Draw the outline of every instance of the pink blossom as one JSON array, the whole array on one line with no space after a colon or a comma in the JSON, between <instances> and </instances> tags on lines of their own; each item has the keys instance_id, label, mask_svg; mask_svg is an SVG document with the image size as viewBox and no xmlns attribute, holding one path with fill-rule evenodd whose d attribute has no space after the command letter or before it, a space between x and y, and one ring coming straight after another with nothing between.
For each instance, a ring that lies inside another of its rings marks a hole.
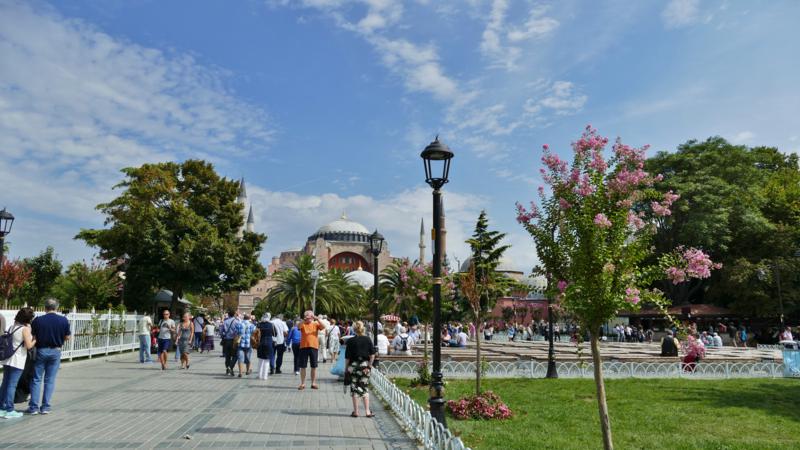
<instances>
[{"instance_id":1,"label":"pink blossom","mask_svg":"<svg viewBox=\"0 0 800 450\"><path fill-rule=\"evenodd\" d=\"M542 148L546 151L549 150L549 145L547 144L543 144Z\"/></svg>"},{"instance_id":2,"label":"pink blossom","mask_svg":"<svg viewBox=\"0 0 800 450\"><path fill-rule=\"evenodd\" d=\"M627 223L631 226L636 230L641 230L645 225L644 221L637 214L632 211L628 211Z\"/></svg>"},{"instance_id":3,"label":"pink blossom","mask_svg":"<svg viewBox=\"0 0 800 450\"><path fill-rule=\"evenodd\" d=\"M663 204L656 202L651 202L651 207L653 211L654 214L658 216L667 216L671 215L671 211L668 206L664 206Z\"/></svg>"},{"instance_id":4,"label":"pink blossom","mask_svg":"<svg viewBox=\"0 0 800 450\"><path fill-rule=\"evenodd\" d=\"M559 198L559 205L562 210L566 210L570 208L571 208L572 205L566 200L563 198Z\"/></svg>"},{"instance_id":5,"label":"pink blossom","mask_svg":"<svg viewBox=\"0 0 800 450\"><path fill-rule=\"evenodd\" d=\"M529 224L531 220L539 217L539 213L538 208L535 203L531 202L531 208L532 209L528 210L519 203L517 201L516 205L517 213L517 221L522 224Z\"/></svg>"},{"instance_id":6,"label":"pink blossom","mask_svg":"<svg viewBox=\"0 0 800 450\"><path fill-rule=\"evenodd\" d=\"M668 278L672 283L676 285L681 283L686 280L686 273L683 269L676 267L670 267L666 269L666 274Z\"/></svg>"},{"instance_id":7,"label":"pink blossom","mask_svg":"<svg viewBox=\"0 0 800 450\"><path fill-rule=\"evenodd\" d=\"M559 280L558 284L557 282L557 287L560 293L563 294L564 294L568 286L568 282L564 280Z\"/></svg>"},{"instance_id":8,"label":"pink blossom","mask_svg":"<svg viewBox=\"0 0 800 450\"><path fill-rule=\"evenodd\" d=\"M539 186L537 189L538 193L540 196L544 196L544 186Z\"/></svg>"},{"instance_id":9,"label":"pink blossom","mask_svg":"<svg viewBox=\"0 0 800 450\"><path fill-rule=\"evenodd\" d=\"M595 186L592 185L589 176L585 173L581 178L579 185L575 189L575 193L583 197L588 196L595 192Z\"/></svg>"},{"instance_id":10,"label":"pink blossom","mask_svg":"<svg viewBox=\"0 0 800 450\"><path fill-rule=\"evenodd\" d=\"M601 149L595 149L592 154L592 160L589 164L589 166L599 172L605 172L609 166L604 159L602 153Z\"/></svg>"},{"instance_id":11,"label":"pink blossom","mask_svg":"<svg viewBox=\"0 0 800 450\"><path fill-rule=\"evenodd\" d=\"M612 226L612 222L602 213L598 213L594 218L594 224L600 228L608 228Z\"/></svg>"},{"instance_id":12,"label":"pink blossom","mask_svg":"<svg viewBox=\"0 0 800 450\"><path fill-rule=\"evenodd\" d=\"M628 288L627 287L626 292L625 300L630 303L635 305L639 303L640 301L640 292L638 289L634 288Z\"/></svg>"}]
</instances>

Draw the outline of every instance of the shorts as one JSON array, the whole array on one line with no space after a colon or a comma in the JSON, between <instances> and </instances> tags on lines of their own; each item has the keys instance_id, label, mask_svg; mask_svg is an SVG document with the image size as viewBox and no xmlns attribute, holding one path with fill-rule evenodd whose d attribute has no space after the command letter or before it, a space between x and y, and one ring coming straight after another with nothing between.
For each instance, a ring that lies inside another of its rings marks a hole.
<instances>
[{"instance_id":1,"label":"shorts","mask_svg":"<svg viewBox=\"0 0 800 450\"><path fill-rule=\"evenodd\" d=\"M300 348L299 355L299 368L306 368L310 360L311 368L317 368L318 352L318 348L307 347L305 348Z\"/></svg>"},{"instance_id":2,"label":"shorts","mask_svg":"<svg viewBox=\"0 0 800 450\"><path fill-rule=\"evenodd\" d=\"M238 361L239 363L249 365L251 362L252 348L245 348L239 347L237 353Z\"/></svg>"},{"instance_id":3,"label":"shorts","mask_svg":"<svg viewBox=\"0 0 800 450\"><path fill-rule=\"evenodd\" d=\"M158 354L167 353L171 348L172 344L172 340L170 339L159 339L161 338L157 339L158 347Z\"/></svg>"}]
</instances>

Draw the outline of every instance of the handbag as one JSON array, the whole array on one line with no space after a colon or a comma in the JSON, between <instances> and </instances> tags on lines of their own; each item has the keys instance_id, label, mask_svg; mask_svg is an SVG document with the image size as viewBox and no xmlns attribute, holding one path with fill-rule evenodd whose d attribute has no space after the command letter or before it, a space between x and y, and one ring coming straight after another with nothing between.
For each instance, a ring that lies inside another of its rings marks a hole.
<instances>
[{"instance_id":1,"label":"handbag","mask_svg":"<svg viewBox=\"0 0 800 450\"><path fill-rule=\"evenodd\" d=\"M350 386L352 383L352 374L348 367L346 368L344 376L344 386Z\"/></svg>"}]
</instances>

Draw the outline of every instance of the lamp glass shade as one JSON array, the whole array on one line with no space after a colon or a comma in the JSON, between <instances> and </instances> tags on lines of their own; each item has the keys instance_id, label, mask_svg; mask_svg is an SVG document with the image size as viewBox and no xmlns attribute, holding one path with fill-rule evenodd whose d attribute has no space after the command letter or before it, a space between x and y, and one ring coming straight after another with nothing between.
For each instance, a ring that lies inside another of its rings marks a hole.
<instances>
[{"instance_id":1,"label":"lamp glass shade","mask_svg":"<svg viewBox=\"0 0 800 450\"><path fill-rule=\"evenodd\" d=\"M14 221L15 217L4 208L0 212L0 235L4 236L10 232Z\"/></svg>"},{"instance_id":2,"label":"lamp glass shade","mask_svg":"<svg viewBox=\"0 0 800 450\"><path fill-rule=\"evenodd\" d=\"M426 177L426 182L430 185L435 188L441 187L449 181L450 162L454 155L447 145L441 142L437 136L435 140L428 145L422 152L420 156L423 159Z\"/></svg>"},{"instance_id":3,"label":"lamp glass shade","mask_svg":"<svg viewBox=\"0 0 800 450\"><path fill-rule=\"evenodd\" d=\"M371 252L375 255L380 255L384 241L384 238L377 230L369 236L369 240L370 248Z\"/></svg>"}]
</instances>

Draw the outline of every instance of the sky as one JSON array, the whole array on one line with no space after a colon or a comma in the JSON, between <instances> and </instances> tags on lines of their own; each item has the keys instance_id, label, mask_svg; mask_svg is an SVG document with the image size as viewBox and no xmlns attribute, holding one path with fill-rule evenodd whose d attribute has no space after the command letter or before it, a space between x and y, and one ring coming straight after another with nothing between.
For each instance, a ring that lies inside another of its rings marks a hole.
<instances>
[{"instance_id":1,"label":"sky","mask_svg":"<svg viewBox=\"0 0 800 450\"><path fill-rule=\"evenodd\" d=\"M96 251L72 239L81 228L103 227L103 219L94 206L119 194L111 188L122 180L120 169L149 162L204 158L230 179L245 177L258 231L269 235L260 259L265 263L282 250L300 247L316 229L346 212L351 219L384 233L393 256L416 257L420 219L431 225L431 195L418 153L437 135L456 153L445 190L449 257L462 261L468 254L467 240L482 209L488 212L491 228L507 233L509 263L526 272L537 262L532 241L515 221L514 203L536 198L542 143L566 158L585 125L592 124L602 134L638 146L650 143L652 151L673 151L684 141L719 135L737 144L774 146L785 152L800 152L800 27L800 1L642 1L412 0L268 0L210 1L90 0L53 2L0 0L0 203L17 217L8 241L11 259L36 255L50 244L65 262L91 258Z\"/></svg>"}]
</instances>

